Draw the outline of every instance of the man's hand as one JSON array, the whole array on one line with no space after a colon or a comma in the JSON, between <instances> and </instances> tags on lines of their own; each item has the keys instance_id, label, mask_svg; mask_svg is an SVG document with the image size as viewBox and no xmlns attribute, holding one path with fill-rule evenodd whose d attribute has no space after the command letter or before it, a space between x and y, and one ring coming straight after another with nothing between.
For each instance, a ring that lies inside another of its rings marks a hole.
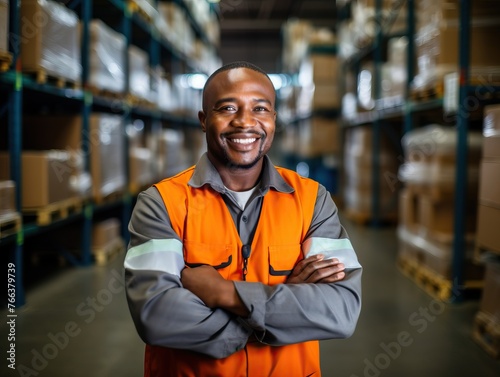
<instances>
[{"instance_id":1,"label":"man's hand","mask_svg":"<svg viewBox=\"0 0 500 377\"><path fill-rule=\"evenodd\" d=\"M325 260L323 255L319 254L308 257L302 260L297 264L285 283L287 284L310 283L330 283L342 280L345 276L345 266L335 258Z\"/></svg>"},{"instance_id":2,"label":"man's hand","mask_svg":"<svg viewBox=\"0 0 500 377\"><path fill-rule=\"evenodd\" d=\"M233 282L229 280L225 280L213 267L206 265L194 268L184 268L181 273L181 281L184 287L200 298L207 306L213 309L217 308L221 308L243 317L248 316L249 312L237 293Z\"/></svg>"}]
</instances>

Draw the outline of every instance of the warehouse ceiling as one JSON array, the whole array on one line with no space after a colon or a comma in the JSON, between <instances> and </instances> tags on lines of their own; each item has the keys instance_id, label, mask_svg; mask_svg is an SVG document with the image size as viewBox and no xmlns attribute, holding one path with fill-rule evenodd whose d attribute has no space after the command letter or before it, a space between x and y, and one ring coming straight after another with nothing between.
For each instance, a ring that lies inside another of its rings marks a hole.
<instances>
[{"instance_id":1,"label":"warehouse ceiling","mask_svg":"<svg viewBox=\"0 0 500 377\"><path fill-rule=\"evenodd\" d=\"M335 0L223 0L219 3L221 24L222 31L227 33L232 32L263 32L273 35L280 30L282 24L291 18L297 18L309 20L314 24L318 26L322 26L333 27L336 14Z\"/></svg>"},{"instance_id":2,"label":"warehouse ceiling","mask_svg":"<svg viewBox=\"0 0 500 377\"><path fill-rule=\"evenodd\" d=\"M294 18L309 20L315 27L327 27L333 29L335 24L336 14L335 0L220 0L219 7L221 34L221 45L220 54L224 64L236 60L246 60L258 65L270 72L280 71L281 67L282 40L281 27L288 20Z\"/></svg>"}]
</instances>

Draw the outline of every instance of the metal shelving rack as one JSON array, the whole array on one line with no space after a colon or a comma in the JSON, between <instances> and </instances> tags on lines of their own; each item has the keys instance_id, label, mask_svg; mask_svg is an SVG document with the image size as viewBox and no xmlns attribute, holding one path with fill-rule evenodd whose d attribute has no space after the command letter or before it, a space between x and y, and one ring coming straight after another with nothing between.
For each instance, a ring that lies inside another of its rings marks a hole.
<instances>
[{"instance_id":1,"label":"metal shelving rack","mask_svg":"<svg viewBox=\"0 0 500 377\"><path fill-rule=\"evenodd\" d=\"M459 301L463 299L465 286L464 275L464 263L466 243L465 232L467 189L467 142L469 130L469 111L466 106L468 96L473 96L478 87L470 85L469 79L470 57L470 44L471 0L460 0L460 7L459 56L457 57L459 69L459 105L456 113L457 125L456 173L454 205L455 217L453 232L452 261L452 301ZM379 225L378 176L378 151L380 139L381 124L384 120L401 117L403 121L403 132L406 133L414 128L414 115L429 110L443 109L443 98L438 98L420 102L412 101L409 96L410 81L414 74L414 67L415 47L414 43L415 25L415 0L406 0L408 14L408 28L406 34L408 38L407 69L408 77L406 99L402 105L387 108L379 107L372 111L358 115L355 119L344 123L346 127L373 125L373 154L374 170L372 178L373 182L373 203L374 225ZM374 43L361 51L347 62L348 66L358 69L360 62L370 54L373 54L376 65L381 61L380 50L385 37L380 31ZM379 22L382 6L382 0L375 0L377 18ZM338 13L343 17L349 17L350 13L348 9L343 9ZM489 90L499 93L500 87L490 86ZM381 88L378 81L376 87Z\"/></svg>"},{"instance_id":2,"label":"metal shelving rack","mask_svg":"<svg viewBox=\"0 0 500 377\"><path fill-rule=\"evenodd\" d=\"M120 113L126 121L132 117L147 119L155 127L161 127L163 122L169 127L190 127L198 124L197 120L154 109L135 107L124 101L118 104L114 101L94 96L86 88L89 76L89 53L90 37L89 22L104 5L113 10L108 14L104 13L98 14L102 18L110 17L117 21L116 30L126 36L127 48L138 34L147 42L140 46L146 46L150 61L150 67L156 67L168 62L172 74L198 72L199 68L186 56L158 34L152 26L132 12L126 0L73 0L65 5L78 14L82 25L82 89L61 89L49 84L38 84L30 77L22 73L19 57L21 42L20 34L21 28L21 2L14 0L9 0L9 32L10 38L9 49L13 56L13 62L9 71L0 74L0 87L7 97L7 104L0 109L0 115L6 111L8 139L8 151L10 158L10 177L15 182L16 210L22 214L21 194L22 190L21 170L23 96L27 90L35 91L48 98L55 98L73 101L79 106L82 119L82 134L88 136L90 115L95 108L105 111ZM8 251L9 259L16 265L16 306L25 305L25 295L23 281L23 248L25 239L43 232L49 232L63 225L76 220L82 220L81 232L82 236L81 252L78 258L65 254L70 263L80 266L87 266L91 264L91 245L92 227L96 214L103 213L112 208L121 208L122 237L128 238L127 225L135 193L130 193L128 183L123 197L115 202L103 204L97 204L91 201L85 202L81 212L42 227L34 223L24 223L15 234L0 239L2 252ZM206 43L211 43L200 26L196 22L183 0L174 0L186 10L191 25L196 35ZM123 136L125 143L125 171L128 176L128 141L124 127ZM82 150L89 150L89 139L82 136ZM89 171L89 156L86 152L85 170ZM128 56L126 56L126 71L128 71ZM212 6L210 11L217 11ZM128 90L128 76L126 86Z\"/></svg>"}]
</instances>

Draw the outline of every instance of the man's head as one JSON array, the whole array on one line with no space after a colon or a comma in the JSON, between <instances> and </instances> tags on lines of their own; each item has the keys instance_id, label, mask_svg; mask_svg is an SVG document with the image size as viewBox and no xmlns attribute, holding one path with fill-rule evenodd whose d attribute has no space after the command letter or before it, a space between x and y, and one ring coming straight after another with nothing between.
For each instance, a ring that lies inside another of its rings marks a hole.
<instances>
[{"instance_id":1,"label":"man's head","mask_svg":"<svg viewBox=\"0 0 500 377\"><path fill-rule=\"evenodd\" d=\"M209 158L218 169L251 169L255 166L260 169L262 158L270 149L274 135L276 114L275 107L275 89L267 74L261 69L247 62L236 62L221 67L210 76L205 85L203 92L203 110L199 112L199 119L203 130L206 134Z\"/></svg>"}]
</instances>

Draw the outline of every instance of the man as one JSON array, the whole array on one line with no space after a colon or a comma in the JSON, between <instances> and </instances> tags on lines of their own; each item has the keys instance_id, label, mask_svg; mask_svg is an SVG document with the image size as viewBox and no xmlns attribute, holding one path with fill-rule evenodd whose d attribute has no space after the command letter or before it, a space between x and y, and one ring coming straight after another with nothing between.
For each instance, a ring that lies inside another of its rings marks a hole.
<instances>
[{"instance_id":1,"label":"man","mask_svg":"<svg viewBox=\"0 0 500 377\"><path fill-rule=\"evenodd\" d=\"M207 152L195 166L157 184L140 194L130 222L131 241L125 261L127 296L131 313L139 334L146 344L145 377L211 376L237 377L250 376L320 376L319 339L349 337L354 330L361 308L361 267L338 217L336 206L324 187L289 170L274 167L266 154L271 146L275 130L275 90L268 76L259 68L243 61L221 67L208 79L203 92L203 110L199 112L199 119L207 141Z\"/></svg>"}]
</instances>

